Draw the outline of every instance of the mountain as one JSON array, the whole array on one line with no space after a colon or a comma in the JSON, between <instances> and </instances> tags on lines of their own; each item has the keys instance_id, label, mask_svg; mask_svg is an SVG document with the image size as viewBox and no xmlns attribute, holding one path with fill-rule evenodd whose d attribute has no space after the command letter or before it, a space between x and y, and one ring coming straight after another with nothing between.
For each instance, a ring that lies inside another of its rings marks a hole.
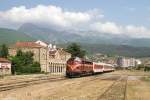
<instances>
[{"instance_id":1,"label":"mountain","mask_svg":"<svg viewBox=\"0 0 150 100\"><path fill-rule=\"evenodd\" d=\"M131 57L135 57L139 58L140 57L150 57L150 48L148 47L136 47L125 45L120 45L104 44L95 44L81 43L77 43L80 44L83 49L85 49L88 55L99 53L106 54L110 56L122 56ZM66 48L69 44L69 43L65 44L57 44L61 47Z\"/></svg>"},{"instance_id":2,"label":"mountain","mask_svg":"<svg viewBox=\"0 0 150 100\"><path fill-rule=\"evenodd\" d=\"M102 53L110 55L117 55L121 56L134 57L149 57L150 55L150 48L148 47L136 47L125 45L113 45L107 44L109 45L103 44L81 44L83 48L86 48L84 49L88 50L88 52L93 54L96 53Z\"/></svg>"},{"instance_id":3,"label":"mountain","mask_svg":"<svg viewBox=\"0 0 150 100\"><path fill-rule=\"evenodd\" d=\"M66 46L71 42L75 42L80 43L83 48L90 54L97 53L102 53L110 55L117 55L135 57L146 57L150 56L150 39L143 38L139 39L135 38L131 38L127 36L110 34L106 33L99 33L91 31L66 31L64 30L62 31L54 29L40 27L30 23L25 23L27 24L24 24L17 30L2 28L0 28L0 44L4 44L3 43L7 44L11 44L16 42L17 41L23 41L42 40L49 42L54 42L61 45L62 44Z\"/></svg>"},{"instance_id":4,"label":"mountain","mask_svg":"<svg viewBox=\"0 0 150 100\"><path fill-rule=\"evenodd\" d=\"M34 40L34 39L27 35L21 32L11 29L4 28L0 28L0 44L5 44L3 43L7 44L11 44L16 42L17 41L29 41Z\"/></svg>"},{"instance_id":5,"label":"mountain","mask_svg":"<svg viewBox=\"0 0 150 100\"><path fill-rule=\"evenodd\" d=\"M17 30L20 31L26 34L31 37L36 39L40 39L49 42L61 43L74 42L88 43L97 44L104 44L121 45L127 45L137 47L150 47L150 39L148 38L132 38L128 36L122 35L123 34L118 35L106 33L100 33L92 31L83 31L67 30L63 30L48 28L44 28L40 26L35 25L31 23L25 23Z\"/></svg>"},{"instance_id":6,"label":"mountain","mask_svg":"<svg viewBox=\"0 0 150 100\"><path fill-rule=\"evenodd\" d=\"M29 23L26 23L24 24L17 30L20 31L36 39L38 39L49 42L54 42L58 43L65 42L63 43L70 41L75 41L80 38L80 35L75 34L71 34L65 31L58 31L53 29L47 28L39 27L33 24Z\"/></svg>"},{"instance_id":7,"label":"mountain","mask_svg":"<svg viewBox=\"0 0 150 100\"><path fill-rule=\"evenodd\" d=\"M44 28L40 26L40 27L31 23L26 23L22 25L18 30L36 39L39 39L50 42L55 41L56 43L60 43L64 42L62 43L72 42L76 42L76 41L84 43L95 43L110 44L110 43L115 44L119 44L120 42L120 44L126 40L126 38L121 36L115 35L103 33L100 34L96 32L90 31L83 31L67 30L61 30L61 31L56 29L46 28ZM121 37L123 37L121 39L120 36ZM98 34L100 35L97 35ZM123 38L125 38L123 39L122 39Z\"/></svg>"}]
</instances>

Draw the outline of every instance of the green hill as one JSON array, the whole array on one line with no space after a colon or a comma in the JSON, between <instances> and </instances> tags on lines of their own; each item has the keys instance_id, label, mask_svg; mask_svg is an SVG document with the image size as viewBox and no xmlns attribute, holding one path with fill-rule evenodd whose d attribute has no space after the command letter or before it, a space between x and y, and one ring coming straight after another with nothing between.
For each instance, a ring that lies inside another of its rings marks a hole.
<instances>
[{"instance_id":1,"label":"green hill","mask_svg":"<svg viewBox=\"0 0 150 100\"><path fill-rule=\"evenodd\" d=\"M94 44L82 43L78 43L80 44L82 48L86 50L88 55L99 53L107 54L108 55L113 56L117 55L119 56L134 57L138 57L136 58L143 57L150 57L150 47L137 47L125 45L120 45L104 44ZM58 46L65 48L66 48L68 44L58 44Z\"/></svg>"},{"instance_id":2,"label":"green hill","mask_svg":"<svg viewBox=\"0 0 150 100\"><path fill-rule=\"evenodd\" d=\"M87 50L88 52L93 54L94 53L102 53L110 55L116 55L130 57L149 57L150 55L150 48L148 47L137 47L125 45L110 45L106 44L108 45L104 44L81 44L83 48Z\"/></svg>"},{"instance_id":3,"label":"green hill","mask_svg":"<svg viewBox=\"0 0 150 100\"><path fill-rule=\"evenodd\" d=\"M30 41L35 40L29 36L28 36L25 34L21 32L15 30L3 28L0 28L0 45L3 44L12 44L16 42L17 41Z\"/></svg>"}]
</instances>

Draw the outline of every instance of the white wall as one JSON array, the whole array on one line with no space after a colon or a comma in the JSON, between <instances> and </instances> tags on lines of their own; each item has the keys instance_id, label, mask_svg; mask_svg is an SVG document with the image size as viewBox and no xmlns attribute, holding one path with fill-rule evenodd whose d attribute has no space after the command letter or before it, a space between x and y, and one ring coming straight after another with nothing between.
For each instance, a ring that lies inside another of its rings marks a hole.
<instances>
[{"instance_id":1,"label":"white wall","mask_svg":"<svg viewBox=\"0 0 150 100\"><path fill-rule=\"evenodd\" d=\"M34 43L36 43L41 45L42 46L47 47L48 45L44 42L39 40Z\"/></svg>"}]
</instances>

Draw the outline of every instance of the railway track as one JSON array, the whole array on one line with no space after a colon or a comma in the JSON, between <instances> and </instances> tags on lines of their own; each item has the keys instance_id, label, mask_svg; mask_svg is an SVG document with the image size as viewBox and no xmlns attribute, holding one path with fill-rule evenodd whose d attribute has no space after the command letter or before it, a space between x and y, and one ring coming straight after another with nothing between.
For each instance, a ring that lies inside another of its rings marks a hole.
<instances>
[{"instance_id":1,"label":"railway track","mask_svg":"<svg viewBox=\"0 0 150 100\"><path fill-rule=\"evenodd\" d=\"M0 84L0 92L4 91L13 90L11 89L21 88L33 85L38 84L40 84L46 82L53 82L57 81L66 80L66 78L65 77L53 78L44 77L42 78L29 80L17 82L14 83Z\"/></svg>"},{"instance_id":2,"label":"railway track","mask_svg":"<svg viewBox=\"0 0 150 100\"><path fill-rule=\"evenodd\" d=\"M0 83L0 87L1 86L7 85L20 83L28 81L40 80L41 78L41 80L44 79L48 79L50 77L46 76L42 76L44 77L38 77L30 78L26 78L14 79L10 79L10 81L6 82L4 82Z\"/></svg>"},{"instance_id":3,"label":"railway track","mask_svg":"<svg viewBox=\"0 0 150 100\"><path fill-rule=\"evenodd\" d=\"M127 100L127 87L128 83L127 85L128 81L128 76L126 77L125 86L124 95L124 99L122 100Z\"/></svg>"},{"instance_id":4,"label":"railway track","mask_svg":"<svg viewBox=\"0 0 150 100\"><path fill-rule=\"evenodd\" d=\"M5 80L5 79L0 80L0 86L8 84L17 83L18 81L18 83L26 80L27 81L36 79L47 78L51 76L45 75L44 76L40 76L30 77L17 77L11 78L6 80L6 83Z\"/></svg>"},{"instance_id":5,"label":"railway track","mask_svg":"<svg viewBox=\"0 0 150 100\"><path fill-rule=\"evenodd\" d=\"M105 90L103 94L102 94L96 99L99 100L126 100L126 93L127 89L126 91L127 87L127 80L128 76L124 77L120 77L116 78L114 82Z\"/></svg>"},{"instance_id":6,"label":"railway track","mask_svg":"<svg viewBox=\"0 0 150 100\"><path fill-rule=\"evenodd\" d=\"M127 76L131 76L144 77L150 77L150 75L138 75L126 74L120 74L122 75ZM111 73L107 75L121 75L119 74L113 74L115 73L111 74Z\"/></svg>"}]
</instances>

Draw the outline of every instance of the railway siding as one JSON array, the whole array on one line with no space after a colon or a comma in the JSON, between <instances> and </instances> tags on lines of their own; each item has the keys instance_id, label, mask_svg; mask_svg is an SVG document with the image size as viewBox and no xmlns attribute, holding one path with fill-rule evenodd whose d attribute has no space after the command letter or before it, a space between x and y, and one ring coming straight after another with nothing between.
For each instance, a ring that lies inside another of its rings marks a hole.
<instances>
[{"instance_id":1,"label":"railway siding","mask_svg":"<svg viewBox=\"0 0 150 100\"><path fill-rule=\"evenodd\" d=\"M0 92L14 89L19 88L25 87L28 86L42 83L47 82L52 82L56 81L65 80L66 78L65 77L55 78L47 78L49 77L45 78L47 77L41 77L43 78L36 79L25 81L18 82L14 83L4 84L6 85L2 84L0 86Z\"/></svg>"},{"instance_id":2,"label":"railway siding","mask_svg":"<svg viewBox=\"0 0 150 100\"><path fill-rule=\"evenodd\" d=\"M123 76L125 77L121 77L115 80L112 84L112 85L109 86L104 93L100 95L97 99L98 100L126 100L126 95L127 81L127 76Z\"/></svg>"}]
</instances>

